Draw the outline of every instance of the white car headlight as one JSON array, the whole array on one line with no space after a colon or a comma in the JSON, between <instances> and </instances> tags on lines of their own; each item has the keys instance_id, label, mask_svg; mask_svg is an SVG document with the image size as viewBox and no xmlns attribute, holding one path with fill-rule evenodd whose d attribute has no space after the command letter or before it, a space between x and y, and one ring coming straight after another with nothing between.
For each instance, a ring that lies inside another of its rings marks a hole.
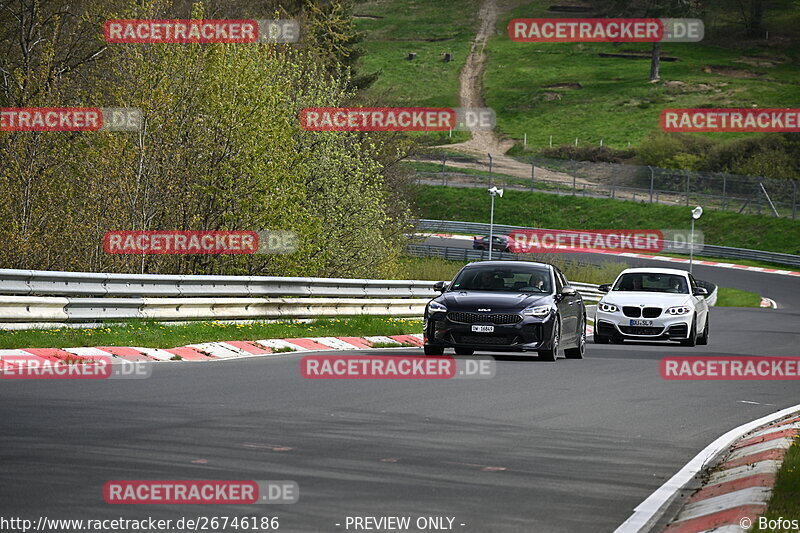
<instances>
[{"instance_id":1,"label":"white car headlight","mask_svg":"<svg viewBox=\"0 0 800 533\"><path fill-rule=\"evenodd\" d=\"M542 317L547 316L555 308L551 305L543 305L539 306L535 306L527 308L522 311L522 314L527 316Z\"/></svg>"},{"instance_id":2,"label":"white car headlight","mask_svg":"<svg viewBox=\"0 0 800 533\"><path fill-rule=\"evenodd\" d=\"M447 310L446 306L437 302L433 301L431 301L428 305L428 309L429 313L434 312L446 312Z\"/></svg>"},{"instance_id":3,"label":"white car headlight","mask_svg":"<svg viewBox=\"0 0 800 533\"><path fill-rule=\"evenodd\" d=\"M599 302L598 307L601 311L611 313L617 312L619 309L616 305L605 302Z\"/></svg>"},{"instance_id":4,"label":"white car headlight","mask_svg":"<svg viewBox=\"0 0 800 533\"><path fill-rule=\"evenodd\" d=\"M667 309L667 314L674 315L682 315L687 314L692 312L692 308L687 306L675 306Z\"/></svg>"}]
</instances>

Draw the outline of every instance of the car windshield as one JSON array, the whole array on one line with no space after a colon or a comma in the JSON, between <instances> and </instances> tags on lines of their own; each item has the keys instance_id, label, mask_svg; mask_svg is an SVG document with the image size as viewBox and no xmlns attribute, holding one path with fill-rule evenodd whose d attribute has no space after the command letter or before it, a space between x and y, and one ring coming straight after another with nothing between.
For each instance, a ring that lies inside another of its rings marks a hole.
<instances>
[{"instance_id":1,"label":"car windshield","mask_svg":"<svg viewBox=\"0 0 800 533\"><path fill-rule=\"evenodd\" d=\"M463 269L450 286L450 290L471 290L546 293L551 293L551 284L549 271L541 268L509 267L486 266Z\"/></svg>"},{"instance_id":2,"label":"car windshield","mask_svg":"<svg viewBox=\"0 0 800 533\"><path fill-rule=\"evenodd\" d=\"M684 276L674 274L652 273L628 273L624 274L618 279L613 288L614 291L629 291L658 292L682 294L689 294L688 285Z\"/></svg>"}]
</instances>

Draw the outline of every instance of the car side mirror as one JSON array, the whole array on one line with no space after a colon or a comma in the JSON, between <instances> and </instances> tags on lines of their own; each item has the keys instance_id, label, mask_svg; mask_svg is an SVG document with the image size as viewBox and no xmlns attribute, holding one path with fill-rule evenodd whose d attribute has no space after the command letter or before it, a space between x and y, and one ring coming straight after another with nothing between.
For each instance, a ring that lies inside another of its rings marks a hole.
<instances>
[{"instance_id":1,"label":"car side mirror","mask_svg":"<svg viewBox=\"0 0 800 533\"><path fill-rule=\"evenodd\" d=\"M450 282L446 281L439 281L435 283L434 282L433 289L439 292L444 292L447 288L448 287Z\"/></svg>"},{"instance_id":2,"label":"car side mirror","mask_svg":"<svg viewBox=\"0 0 800 533\"><path fill-rule=\"evenodd\" d=\"M564 296L573 296L577 294L577 290L573 287L566 286L561 289L561 295Z\"/></svg>"},{"instance_id":3,"label":"car side mirror","mask_svg":"<svg viewBox=\"0 0 800 533\"><path fill-rule=\"evenodd\" d=\"M600 286L599 284L598 290L603 293L607 293L610 292L611 288L611 284L601 284Z\"/></svg>"},{"instance_id":4,"label":"car side mirror","mask_svg":"<svg viewBox=\"0 0 800 533\"><path fill-rule=\"evenodd\" d=\"M702 287L695 287L693 291L693 295L696 296L701 296L705 297L709 294L707 289Z\"/></svg>"}]
</instances>

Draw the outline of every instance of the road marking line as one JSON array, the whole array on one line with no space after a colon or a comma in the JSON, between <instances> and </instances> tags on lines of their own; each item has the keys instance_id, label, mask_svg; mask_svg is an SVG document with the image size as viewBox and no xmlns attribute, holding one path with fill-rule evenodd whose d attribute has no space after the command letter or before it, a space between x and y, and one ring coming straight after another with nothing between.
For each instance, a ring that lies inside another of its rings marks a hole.
<instances>
[{"instance_id":1,"label":"road marking line","mask_svg":"<svg viewBox=\"0 0 800 533\"><path fill-rule=\"evenodd\" d=\"M800 411L800 403L744 424L725 433L707 446L666 482L635 508L631 516L615 530L615 533L636 533L653 523L662 509L675 498L687 483L713 459L747 433Z\"/></svg>"}]
</instances>

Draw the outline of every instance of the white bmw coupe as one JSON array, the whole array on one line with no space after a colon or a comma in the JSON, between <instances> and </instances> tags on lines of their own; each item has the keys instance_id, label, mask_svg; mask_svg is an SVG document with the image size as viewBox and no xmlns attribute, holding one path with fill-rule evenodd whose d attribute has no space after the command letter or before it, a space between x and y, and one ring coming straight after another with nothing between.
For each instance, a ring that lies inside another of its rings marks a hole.
<instances>
[{"instance_id":1,"label":"white bmw coupe","mask_svg":"<svg viewBox=\"0 0 800 533\"><path fill-rule=\"evenodd\" d=\"M683 270L660 268L631 268L622 272L613 284L600 285L600 291L607 293L598 303L595 320L594 342L600 344L611 342L620 342L625 339L640 340L663 340L678 341L685 346L704 345L708 343L709 331L709 309L705 298L708 294L707 288L699 287L691 274Z\"/></svg>"}]
</instances>

